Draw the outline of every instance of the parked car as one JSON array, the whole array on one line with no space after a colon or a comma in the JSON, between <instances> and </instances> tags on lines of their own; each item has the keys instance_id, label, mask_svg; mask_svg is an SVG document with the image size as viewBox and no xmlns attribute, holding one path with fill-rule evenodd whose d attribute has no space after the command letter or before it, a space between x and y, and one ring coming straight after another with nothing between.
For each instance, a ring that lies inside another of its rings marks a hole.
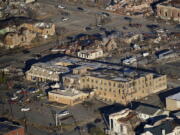
<instances>
[{"instance_id":1,"label":"parked car","mask_svg":"<svg viewBox=\"0 0 180 135\"><path fill-rule=\"evenodd\" d=\"M10 99L13 101L15 100L18 99L18 96L15 96Z\"/></svg>"},{"instance_id":2,"label":"parked car","mask_svg":"<svg viewBox=\"0 0 180 135\"><path fill-rule=\"evenodd\" d=\"M16 91L16 94L20 94L22 91L23 90L20 90Z\"/></svg>"},{"instance_id":3,"label":"parked car","mask_svg":"<svg viewBox=\"0 0 180 135\"><path fill-rule=\"evenodd\" d=\"M85 30L88 31L92 30L92 28L90 27L85 27Z\"/></svg>"},{"instance_id":4,"label":"parked car","mask_svg":"<svg viewBox=\"0 0 180 135\"><path fill-rule=\"evenodd\" d=\"M25 112L30 111L30 108L23 107L25 108L21 108L21 112Z\"/></svg>"},{"instance_id":5,"label":"parked car","mask_svg":"<svg viewBox=\"0 0 180 135\"><path fill-rule=\"evenodd\" d=\"M94 123L100 123L101 121L101 119L97 119L99 118L95 119Z\"/></svg>"},{"instance_id":6,"label":"parked car","mask_svg":"<svg viewBox=\"0 0 180 135\"><path fill-rule=\"evenodd\" d=\"M103 12L102 11L102 15L109 16L110 16L109 13Z\"/></svg>"},{"instance_id":7,"label":"parked car","mask_svg":"<svg viewBox=\"0 0 180 135\"><path fill-rule=\"evenodd\" d=\"M74 129L74 131L79 131L80 130L80 126L76 126Z\"/></svg>"},{"instance_id":8,"label":"parked car","mask_svg":"<svg viewBox=\"0 0 180 135\"><path fill-rule=\"evenodd\" d=\"M127 27L123 26L123 29L125 30L129 29Z\"/></svg>"},{"instance_id":9,"label":"parked car","mask_svg":"<svg viewBox=\"0 0 180 135\"><path fill-rule=\"evenodd\" d=\"M63 22L69 20L69 18L64 18L63 16L62 20Z\"/></svg>"},{"instance_id":10,"label":"parked car","mask_svg":"<svg viewBox=\"0 0 180 135\"><path fill-rule=\"evenodd\" d=\"M43 94L39 94L38 96L37 94L37 98L40 98L44 96Z\"/></svg>"},{"instance_id":11,"label":"parked car","mask_svg":"<svg viewBox=\"0 0 180 135\"><path fill-rule=\"evenodd\" d=\"M85 10L81 7L77 7L78 10L83 11Z\"/></svg>"},{"instance_id":12,"label":"parked car","mask_svg":"<svg viewBox=\"0 0 180 135\"><path fill-rule=\"evenodd\" d=\"M61 15L65 16L69 16L71 14L67 12L61 12Z\"/></svg>"},{"instance_id":13,"label":"parked car","mask_svg":"<svg viewBox=\"0 0 180 135\"><path fill-rule=\"evenodd\" d=\"M39 92L39 89L35 88L30 88L29 87L28 92L33 93Z\"/></svg>"},{"instance_id":14,"label":"parked car","mask_svg":"<svg viewBox=\"0 0 180 135\"><path fill-rule=\"evenodd\" d=\"M106 28L102 27L100 27L99 30L102 31L106 31Z\"/></svg>"},{"instance_id":15,"label":"parked car","mask_svg":"<svg viewBox=\"0 0 180 135\"><path fill-rule=\"evenodd\" d=\"M62 9L66 8L64 6L60 5L58 5L58 8Z\"/></svg>"},{"instance_id":16,"label":"parked car","mask_svg":"<svg viewBox=\"0 0 180 135\"><path fill-rule=\"evenodd\" d=\"M27 54L31 52L28 50L25 50L21 51L25 54Z\"/></svg>"},{"instance_id":17,"label":"parked car","mask_svg":"<svg viewBox=\"0 0 180 135\"><path fill-rule=\"evenodd\" d=\"M70 112L66 110L65 110L59 113L60 118L61 117L65 116L70 115Z\"/></svg>"}]
</instances>

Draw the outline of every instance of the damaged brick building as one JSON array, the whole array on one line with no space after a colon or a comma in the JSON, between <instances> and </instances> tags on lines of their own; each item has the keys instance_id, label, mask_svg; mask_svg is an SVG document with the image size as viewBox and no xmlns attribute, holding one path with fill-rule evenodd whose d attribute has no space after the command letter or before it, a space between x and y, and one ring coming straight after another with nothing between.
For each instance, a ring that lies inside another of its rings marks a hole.
<instances>
[{"instance_id":1,"label":"damaged brick building","mask_svg":"<svg viewBox=\"0 0 180 135\"><path fill-rule=\"evenodd\" d=\"M46 82L51 81L60 83L62 87L70 89L75 88L73 89L85 91L88 90L94 91L96 98L105 101L113 103L120 103L125 105L134 100L138 100L147 96L151 94L159 92L167 88L167 80L166 75L159 75L159 74L142 71L140 70L127 68L114 65L111 65L99 62L89 61L82 59L66 56L62 57L58 57L47 62L43 63L42 62L34 64L26 73L26 79L32 81Z\"/></svg>"},{"instance_id":2,"label":"damaged brick building","mask_svg":"<svg viewBox=\"0 0 180 135\"><path fill-rule=\"evenodd\" d=\"M108 52L116 49L117 48L117 44L115 39L118 38L113 33L109 35L93 34L92 35L84 34L77 35L73 37L70 37L73 39L66 44L62 44L56 48L59 50L63 53L74 56L78 56L78 54L83 53L80 51L84 51L88 53L93 52L100 52L95 50L101 50L100 53L101 58L103 56L107 54L103 52ZM83 55L84 58L86 56L84 55ZM93 60L95 58L94 56ZM82 57L82 55L80 56Z\"/></svg>"},{"instance_id":3,"label":"damaged brick building","mask_svg":"<svg viewBox=\"0 0 180 135\"><path fill-rule=\"evenodd\" d=\"M22 46L30 44L33 39L35 39L36 35L37 34L33 32L26 29L23 30L22 29L19 33L13 32L7 33L4 38L4 42L5 44L8 48L12 48L16 46L22 45Z\"/></svg>"},{"instance_id":4,"label":"damaged brick building","mask_svg":"<svg viewBox=\"0 0 180 135\"><path fill-rule=\"evenodd\" d=\"M178 0L170 0L172 1L168 1L161 4L157 5L157 13L158 17L160 17L162 19L169 20L173 20L179 22L180 22L180 1Z\"/></svg>"},{"instance_id":5,"label":"damaged brick building","mask_svg":"<svg viewBox=\"0 0 180 135\"><path fill-rule=\"evenodd\" d=\"M20 46L31 45L32 41L37 37L43 38L45 39L49 37L49 36L53 36L55 33L55 25L51 23L38 22L31 20L27 20L24 18L11 18L11 19L3 21L0 21L1 25L0 30L0 34L2 45L0 46L4 46L7 48L13 48L16 46Z\"/></svg>"},{"instance_id":6,"label":"damaged brick building","mask_svg":"<svg viewBox=\"0 0 180 135\"><path fill-rule=\"evenodd\" d=\"M118 0L106 8L106 10L120 14L127 15L143 15L148 16L152 14L153 12L151 5L153 3L157 1L158 0L120 0L122 1Z\"/></svg>"},{"instance_id":7,"label":"damaged brick building","mask_svg":"<svg viewBox=\"0 0 180 135\"><path fill-rule=\"evenodd\" d=\"M55 25L50 23L45 23L41 22L39 23L31 23L33 24L29 23L25 23L21 25L20 24L20 28L24 28L23 27L35 32L41 34L43 36L47 36L45 35L49 36L53 36L55 33Z\"/></svg>"}]
</instances>

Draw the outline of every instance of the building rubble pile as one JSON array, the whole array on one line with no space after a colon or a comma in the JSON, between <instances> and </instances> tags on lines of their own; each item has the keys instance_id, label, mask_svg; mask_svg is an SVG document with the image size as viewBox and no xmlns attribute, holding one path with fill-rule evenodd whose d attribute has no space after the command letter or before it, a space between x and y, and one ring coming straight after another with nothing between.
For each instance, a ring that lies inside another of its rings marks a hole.
<instances>
[{"instance_id":1,"label":"building rubble pile","mask_svg":"<svg viewBox=\"0 0 180 135\"><path fill-rule=\"evenodd\" d=\"M9 17L18 16L29 16L29 13L28 4L34 4L32 3L36 2L36 0L1 0L0 3L0 20L5 19Z\"/></svg>"},{"instance_id":2,"label":"building rubble pile","mask_svg":"<svg viewBox=\"0 0 180 135\"><path fill-rule=\"evenodd\" d=\"M46 39L55 34L55 25L51 23L42 22L38 22L24 18L13 18L6 21L0 21L1 25L0 30L0 38L1 36L0 42L0 46L7 48L13 48L19 46L27 46L31 45L32 41L33 41L39 37L43 39Z\"/></svg>"},{"instance_id":3,"label":"building rubble pile","mask_svg":"<svg viewBox=\"0 0 180 135\"><path fill-rule=\"evenodd\" d=\"M81 51L86 51L90 52L96 50L102 50L104 52L111 51L117 48L117 42L116 44L115 39L117 35L113 33L109 34L111 35L99 35L100 37L95 36L97 35L78 35L71 40L73 41L68 42L66 46L66 44L62 44L55 48L54 50L56 50L62 53L75 56Z\"/></svg>"},{"instance_id":4,"label":"building rubble pile","mask_svg":"<svg viewBox=\"0 0 180 135\"><path fill-rule=\"evenodd\" d=\"M120 14L125 15L137 15L146 16L150 16L153 12L151 5L153 3L157 1L158 0L134 0L136 1L132 0L118 0L116 1L112 4L110 6L106 7L106 10Z\"/></svg>"}]
</instances>

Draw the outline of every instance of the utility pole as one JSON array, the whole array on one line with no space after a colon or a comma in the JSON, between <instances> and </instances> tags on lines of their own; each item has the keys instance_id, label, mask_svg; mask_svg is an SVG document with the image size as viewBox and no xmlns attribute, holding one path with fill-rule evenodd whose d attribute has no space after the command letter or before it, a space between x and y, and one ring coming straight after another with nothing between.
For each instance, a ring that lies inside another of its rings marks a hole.
<instances>
[{"instance_id":1,"label":"utility pole","mask_svg":"<svg viewBox=\"0 0 180 135\"><path fill-rule=\"evenodd\" d=\"M12 107L11 103L9 103L10 107L10 110L12 118L14 117Z\"/></svg>"},{"instance_id":2,"label":"utility pole","mask_svg":"<svg viewBox=\"0 0 180 135\"><path fill-rule=\"evenodd\" d=\"M2 114L4 114L4 107L5 103L2 98L0 102L2 102L0 104L2 104Z\"/></svg>"},{"instance_id":3,"label":"utility pole","mask_svg":"<svg viewBox=\"0 0 180 135\"><path fill-rule=\"evenodd\" d=\"M95 26L99 25L98 24L98 21L97 14L95 14Z\"/></svg>"},{"instance_id":4,"label":"utility pole","mask_svg":"<svg viewBox=\"0 0 180 135\"><path fill-rule=\"evenodd\" d=\"M27 120L26 113L24 111L23 114L24 116L23 117L25 126L25 130L27 134Z\"/></svg>"},{"instance_id":5,"label":"utility pole","mask_svg":"<svg viewBox=\"0 0 180 135\"><path fill-rule=\"evenodd\" d=\"M77 128L78 125L76 121L76 120L72 114L72 117ZM83 135L81 133L81 129L78 129L79 133L79 135Z\"/></svg>"},{"instance_id":6,"label":"utility pole","mask_svg":"<svg viewBox=\"0 0 180 135\"><path fill-rule=\"evenodd\" d=\"M12 107L10 102L8 102L10 109L10 114L13 119L13 114ZM9 96L9 92L7 96L8 101L10 101L11 100Z\"/></svg>"}]
</instances>

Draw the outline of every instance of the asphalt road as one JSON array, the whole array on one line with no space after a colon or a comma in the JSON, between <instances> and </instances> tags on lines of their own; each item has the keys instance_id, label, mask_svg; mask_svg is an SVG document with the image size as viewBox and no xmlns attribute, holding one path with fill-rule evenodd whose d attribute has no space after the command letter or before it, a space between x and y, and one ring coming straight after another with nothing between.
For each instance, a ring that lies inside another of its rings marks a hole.
<instances>
[{"instance_id":1,"label":"asphalt road","mask_svg":"<svg viewBox=\"0 0 180 135\"><path fill-rule=\"evenodd\" d=\"M50 0L52 1L46 0L38 0L39 3L48 4L53 5L58 10L57 6L60 4L61 5L62 5L66 8L65 9L61 9L70 13L69 20L64 22L63 23L61 19L59 16L53 17L54 21L54 23L58 26L62 26L68 28L69 31L79 31L83 32L85 27L90 25L91 24L96 24L96 19L95 15L103 12L107 12L104 10L92 7L82 6L69 4L65 3L61 4L60 3L58 0ZM108 12L109 14L110 14L111 18L112 21L103 26L104 27L106 28L113 29L126 32L134 32L138 33L145 32L149 32L149 30L146 26L146 25L151 24L156 24L160 25L161 28L165 28L169 30L170 31L176 31L178 30L173 27L176 25L169 25L165 23L159 23L154 21L156 20L152 20L140 17L131 17L132 19L132 23L139 23L143 25L142 27L138 28L130 28L128 27L125 31L123 28L124 26L127 27L129 23L130 22L124 19L125 16L123 16L113 13ZM81 11L76 8L78 7L82 7L85 11Z\"/></svg>"}]
</instances>

